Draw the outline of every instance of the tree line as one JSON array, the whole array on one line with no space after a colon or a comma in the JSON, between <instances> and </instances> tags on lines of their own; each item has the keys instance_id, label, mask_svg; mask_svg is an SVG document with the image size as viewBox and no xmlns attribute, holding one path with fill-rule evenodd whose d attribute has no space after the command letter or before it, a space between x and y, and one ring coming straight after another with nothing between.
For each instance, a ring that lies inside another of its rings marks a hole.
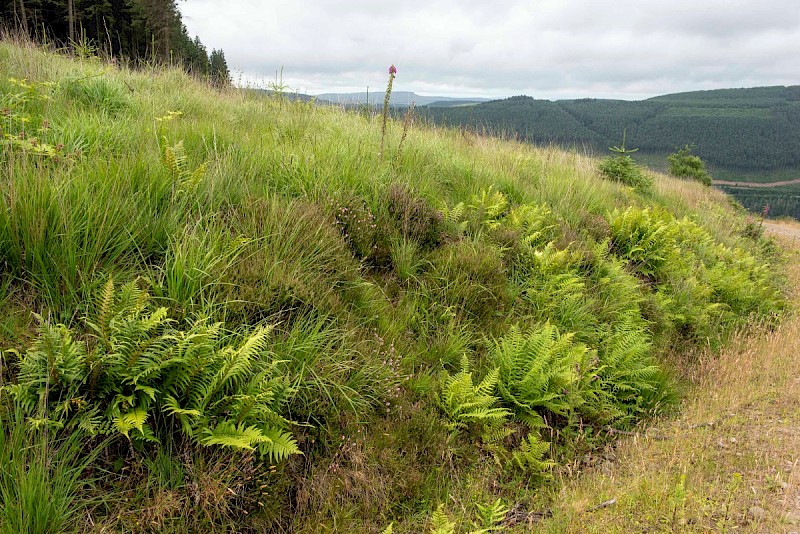
<instances>
[{"instance_id":1,"label":"tree line","mask_svg":"<svg viewBox=\"0 0 800 534\"><path fill-rule=\"evenodd\" d=\"M217 85L229 84L230 76L223 50L212 49L210 54L197 35L192 39L184 25L175 0L5 0L0 8L3 26L15 29L32 38L90 50L100 50L109 55L127 58L134 63L155 61L177 63L193 74L208 79Z\"/></svg>"}]
</instances>

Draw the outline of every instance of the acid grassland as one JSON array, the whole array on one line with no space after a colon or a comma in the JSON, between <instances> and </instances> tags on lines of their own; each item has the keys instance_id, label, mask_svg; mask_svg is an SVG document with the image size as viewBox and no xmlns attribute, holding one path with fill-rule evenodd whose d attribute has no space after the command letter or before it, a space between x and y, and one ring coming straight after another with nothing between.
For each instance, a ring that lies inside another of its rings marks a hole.
<instances>
[{"instance_id":1,"label":"acid grassland","mask_svg":"<svg viewBox=\"0 0 800 534\"><path fill-rule=\"evenodd\" d=\"M761 227L711 188L647 172L646 191L603 179L597 161L583 155L389 120L383 140L380 117L232 89L217 91L169 67L143 67L133 70L8 41L0 42L0 304L2 399L0 435L0 524L5 532L220 531L464 532L527 528L544 501L611 440L674 408L696 363L684 355L718 350L751 324L771 329L786 309L780 253Z\"/></svg>"}]
</instances>

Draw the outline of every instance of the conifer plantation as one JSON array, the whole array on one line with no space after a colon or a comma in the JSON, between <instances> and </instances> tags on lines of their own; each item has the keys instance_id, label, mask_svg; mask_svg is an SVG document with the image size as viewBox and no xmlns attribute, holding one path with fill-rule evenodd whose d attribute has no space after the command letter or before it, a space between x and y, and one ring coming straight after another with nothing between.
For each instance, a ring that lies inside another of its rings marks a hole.
<instances>
[{"instance_id":1,"label":"conifer plantation","mask_svg":"<svg viewBox=\"0 0 800 534\"><path fill-rule=\"evenodd\" d=\"M175 0L7 0L0 9L0 17L5 28L35 39L73 48L76 52L91 55L99 52L104 56L135 65L143 63L168 63L181 66L189 72L201 78L211 79L215 84L227 84L230 76L223 50L214 49L210 53L197 36L193 38L188 34Z\"/></svg>"}]
</instances>

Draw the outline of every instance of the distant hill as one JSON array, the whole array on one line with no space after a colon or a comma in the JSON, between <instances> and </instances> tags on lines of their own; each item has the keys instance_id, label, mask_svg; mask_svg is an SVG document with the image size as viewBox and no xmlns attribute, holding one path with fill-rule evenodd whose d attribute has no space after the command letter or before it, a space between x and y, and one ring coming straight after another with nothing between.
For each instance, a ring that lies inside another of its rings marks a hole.
<instances>
[{"instance_id":1,"label":"distant hill","mask_svg":"<svg viewBox=\"0 0 800 534\"><path fill-rule=\"evenodd\" d=\"M420 112L436 123L485 129L497 133L511 134L531 142L586 146L604 153L608 147L619 143L623 130L627 130L628 145L650 154L666 154L687 144L695 145L695 152L712 165L731 171L763 171L800 167L800 86L730 89L682 93L661 96L641 101L590 99L552 101L520 96L463 107L430 106Z\"/></svg>"},{"instance_id":2,"label":"distant hill","mask_svg":"<svg viewBox=\"0 0 800 534\"><path fill-rule=\"evenodd\" d=\"M664 95L641 101L590 99L552 101L520 96L468 106L428 106L420 109L420 113L435 124L474 128L496 134L510 135L537 144L556 144L608 155L608 147L619 144L623 131L627 131L627 147L640 149L636 156L641 162L660 170L667 170L666 155L687 144L694 146L694 152L707 161L713 177L740 182L770 182L800 178L800 85L700 91ZM787 215L800 218L800 185L769 190L725 187L744 205L758 212L768 203L774 215Z\"/></svg>"},{"instance_id":3,"label":"distant hill","mask_svg":"<svg viewBox=\"0 0 800 534\"><path fill-rule=\"evenodd\" d=\"M473 104L478 103L487 102L491 99L485 98L457 98L442 96L432 96L420 95L413 92L405 91L393 91L391 96L390 103L393 106L407 106L414 102L419 106L432 106L441 107L445 105ZM324 93L315 96L319 100L325 100L335 103L348 105L359 104L367 104L382 105L384 96L383 92L376 91L377 92L335 93Z\"/></svg>"}]
</instances>

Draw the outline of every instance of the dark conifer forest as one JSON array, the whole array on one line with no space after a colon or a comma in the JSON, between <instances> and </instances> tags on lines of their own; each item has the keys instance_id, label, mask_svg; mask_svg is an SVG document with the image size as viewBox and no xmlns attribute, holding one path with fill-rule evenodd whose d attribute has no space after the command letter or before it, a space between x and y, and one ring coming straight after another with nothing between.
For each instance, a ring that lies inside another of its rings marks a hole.
<instances>
[{"instance_id":1,"label":"dark conifer forest","mask_svg":"<svg viewBox=\"0 0 800 534\"><path fill-rule=\"evenodd\" d=\"M60 46L68 46L85 53L101 52L108 56L122 58L135 64L145 62L167 62L182 64L188 72L218 84L227 84L230 76L223 50L208 50L198 36L190 36L183 22L175 0L4 0L0 12L3 27L21 32L39 41L50 42Z\"/></svg>"}]
</instances>

